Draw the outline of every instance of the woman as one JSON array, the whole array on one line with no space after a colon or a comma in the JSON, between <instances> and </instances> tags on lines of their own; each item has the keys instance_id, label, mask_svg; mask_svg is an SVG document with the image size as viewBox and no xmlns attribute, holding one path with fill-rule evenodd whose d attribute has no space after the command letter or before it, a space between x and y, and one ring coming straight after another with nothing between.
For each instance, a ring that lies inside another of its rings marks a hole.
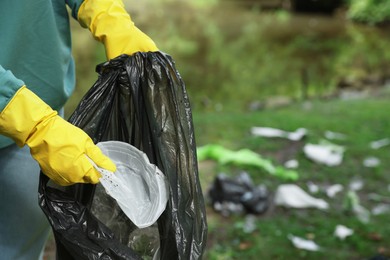
<instances>
[{"instance_id":1,"label":"woman","mask_svg":"<svg viewBox=\"0 0 390 260\"><path fill-rule=\"evenodd\" d=\"M77 19L82 26L88 28L95 38L104 44L107 58L111 59L121 54L132 54L139 51L158 51L154 42L134 25L121 0L21 0L17 1L3 0L0 3L0 142L0 198L1 202L0 225L0 250L2 259L41 259L43 250L50 229L46 218L39 208L37 195L39 174L40 170L60 185L70 185L76 183L97 183L100 176L89 160L91 159L99 166L114 172L116 168L110 159L104 156L99 149L82 130L70 124L60 117L56 111L60 111L71 94L75 85L74 61L71 55L71 39L67 6L71 9L73 18Z\"/></svg>"}]
</instances>

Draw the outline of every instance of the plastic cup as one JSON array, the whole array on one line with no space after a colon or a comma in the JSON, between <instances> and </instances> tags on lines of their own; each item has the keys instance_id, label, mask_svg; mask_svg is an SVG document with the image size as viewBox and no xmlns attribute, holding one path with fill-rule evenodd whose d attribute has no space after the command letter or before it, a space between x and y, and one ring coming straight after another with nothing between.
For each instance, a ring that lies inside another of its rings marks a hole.
<instances>
[{"instance_id":1,"label":"plastic cup","mask_svg":"<svg viewBox=\"0 0 390 260\"><path fill-rule=\"evenodd\" d=\"M107 141L96 144L104 154L110 158L116 165L117 169L115 173L110 172L104 169L97 167L102 175L100 181L107 194L116 200L119 206L129 219L139 228L144 228L150 226L155 223L166 207L169 195L167 180L165 175L158 169L156 165L150 163L147 155L130 144L118 141Z\"/></svg>"}]
</instances>

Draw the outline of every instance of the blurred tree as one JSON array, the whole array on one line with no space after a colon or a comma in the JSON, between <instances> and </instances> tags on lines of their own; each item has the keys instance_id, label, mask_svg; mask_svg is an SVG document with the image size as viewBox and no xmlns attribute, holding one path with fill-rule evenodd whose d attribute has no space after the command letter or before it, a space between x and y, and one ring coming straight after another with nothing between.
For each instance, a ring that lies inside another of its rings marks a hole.
<instances>
[{"instance_id":1,"label":"blurred tree","mask_svg":"<svg viewBox=\"0 0 390 260\"><path fill-rule=\"evenodd\" d=\"M349 4L348 15L350 19L361 22L372 24L378 24L390 21L390 0L348 0Z\"/></svg>"}]
</instances>

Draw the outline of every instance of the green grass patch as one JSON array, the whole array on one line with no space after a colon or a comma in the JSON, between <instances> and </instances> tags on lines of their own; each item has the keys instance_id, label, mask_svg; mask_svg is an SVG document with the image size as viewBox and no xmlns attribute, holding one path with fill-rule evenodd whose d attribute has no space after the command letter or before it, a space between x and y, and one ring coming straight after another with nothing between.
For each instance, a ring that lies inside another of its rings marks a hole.
<instances>
[{"instance_id":1,"label":"green grass patch","mask_svg":"<svg viewBox=\"0 0 390 260\"><path fill-rule=\"evenodd\" d=\"M389 115L390 101L386 97L354 100L334 100L299 103L287 107L253 112L193 112L198 147L208 144L219 144L233 150L247 148L255 151L279 165L287 159L297 159L299 163L298 172L301 178L295 183L308 192L307 182L312 182L322 187L334 184L342 184L345 189L333 198L328 198L323 190L313 196L326 200L330 206L330 210L304 209L287 209L271 205L267 212L255 217L256 229L248 234L244 231L246 215L237 215L224 217L217 213L208 204L209 239L205 259L365 259L380 253L389 253L390 228L387 224L389 213L382 215L372 215L368 224L363 223L351 212L343 207L351 180L358 178L364 181L364 187L357 192L362 206L369 210L373 209L379 202L389 202L390 194L388 187L390 180L389 145L373 151L368 145L372 141L390 137L390 124ZM330 141L346 147L343 161L340 166L332 167L317 164L307 159L302 150L304 143L317 143L324 138L325 130L341 133L346 136L346 140ZM208 202L207 192L214 177L222 172L234 177L239 171L248 171L255 184L265 184L269 189L271 198L275 189L284 182L258 169L247 169L234 166L222 166L209 161L200 162L200 175L206 199ZM251 126L264 126L277 128L292 132L301 127L308 129L308 134L304 140L296 142L280 138L253 137L250 133ZM311 252L295 248L288 238L289 234L312 239L322 248L319 252ZM344 225L354 230L354 234L343 241L333 235L335 228L338 224ZM381 160L381 164L376 168L364 167L362 161L368 156L375 156ZM379 194L377 201L372 199L372 194Z\"/></svg>"}]
</instances>

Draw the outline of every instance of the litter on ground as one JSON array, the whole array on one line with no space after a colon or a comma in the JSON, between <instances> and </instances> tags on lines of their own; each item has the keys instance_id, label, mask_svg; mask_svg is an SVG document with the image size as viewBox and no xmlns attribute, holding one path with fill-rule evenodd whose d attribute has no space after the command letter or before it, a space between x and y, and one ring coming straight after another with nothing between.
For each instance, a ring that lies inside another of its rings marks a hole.
<instances>
[{"instance_id":1,"label":"litter on ground","mask_svg":"<svg viewBox=\"0 0 390 260\"><path fill-rule=\"evenodd\" d=\"M337 166L341 164L343 159L344 148L341 146L337 146L339 145L324 143L326 144L311 144L309 143L304 146L304 152L307 157L308 158L317 163L322 164L329 166Z\"/></svg>"},{"instance_id":2,"label":"litter on ground","mask_svg":"<svg viewBox=\"0 0 390 260\"><path fill-rule=\"evenodd\" d=\"M390 138L385 138L383 139L382 139L370 142L370 147L373 149L378 149L388 145L390 145Z\"/></svg>"},{"instance_id":3,"label":"litter on ground","mask_svg":"<svg viewBox=\"0 0 390 260\"><path fill-rule=\"evenodd\" d=\"M358 220L366 224L370 221L370 217L371 213L364 207L360 204L360 200L358 196L355 191L350 190L349 192L348 190L344 203L344 207L345 209L354 213Z\"/></svg>"},{"instance_id":4,"label":"litter on ground","mask_svg":"<svg viewBox=\"0 0 390 260\"><path fill-rule=\"evenodd\" d=\"M320 209L325 210L329 208L329 206L327 202L321 199L315 198L311 196L298 186L294 184L283 184L277 187L274 200L275 205L287 207L292 208L316 208Z\"/></svg>"},{"instance_id":5,"label":"litter on ground","mask_svg":"<svg viewBox=\"0 0 390 260\"><path fill-rule=\"evenodd\" d=\"M324 134L327 139L332 140L344 140L346 139L346 135L343 135L345 134L330 131L326 131L325 134Z\"/></svg>"},{"instance_id":6,"label":"litter on ground","mask_svg":"<svg viewBox=\"0 0 390 260\"><path fill-rule=\"evenodd\" d=\"M374 168L379 166L381 162L377 157L369 156L371 157L366 157L363 161L363 165L366 167L370 168Z\"/></svg>"},{"instance_id":7,"label":"litter on ground","mask_svg":"<svg viewBox=\"0 0 390 260\"><path fill-rule=\"evenodd\" d=\"M327 196L331 198L335 197L337 193L341 192L344 188L341 184L336 184L329 186L326 190L326 192Z\"/></svg>"},{"instance_id":8,"label":"litter on ground","mask_svg":"<svg viewBox=\"0 0 390 260\"><path fill-rule=\"evenodd\" d=\"M352 235L354 232L353 230L343 225L337 225L334 232L334 235L340 239L343 240L347 237Z\"/></svg>"},{"instance_id":9,"label":"litter on ground","mask_svg":"<svg viewBox=\"0 0 390 260\"><path fill-rule=\"evenodd\" d=\"M255 167L264 170L268 173L275 176L285 180L290 180L294 181L298 179L298 173L293 170L287 169L281 166L276 166L269 160L264 158L259 154L248 149L241 149L237 151L230 150L220 145L210 144L197 148L198 161L209 159L215 160L219 163L223 165L230 164L238 166Z\"/></svg>"},{"instance_id":10,"label":"litter on ground","mask_svg":"<svg viewBox=\"0 0 390 260\"><path fill-rule=\"evenodd\" d=\"M291 160L289 160L284 163L284 166L289 169L294 169L298 168L299 164L299 162L297 160L293 159Z\"/></svg>"},{"instance_id":11,"label":"litter on ground","mask_svg":"<svg viewBox=\"0 0 390 260\"><path fill-rule=\"evenodd\" d=\"M381 203L377 205L371 210L372 215L379 215L383 214L388 213L390 212L390 206L389 204Z\"/></svg>"},{"instance_id":12,"label":"litter on ground","mask_svg":"<svg viewBox=\"0 0 390 260\"><path fill-rule=\"evenodd\" d=\"M288 237L293 244L296 248L302 249L310 251L319 251L320 249L319 245L317 245L314 241L295 236L290 234Z\"/></svg>"},{"instance_id":13,"label":"litter on ground","mask_svg":"<svg viewBox=\"0 0 390 260\"><path fill-rule=\"evenodd\" d=\"M294 132L290 132L279 129L268 127L252 127L251 130L252 135L257 136L273 138L277 137L281 138L285 138L290 140L293 141L298 141L302 139L307 134L307 130L304 128L299 128L295 131Z\"/></svg>"}]
</instances>

